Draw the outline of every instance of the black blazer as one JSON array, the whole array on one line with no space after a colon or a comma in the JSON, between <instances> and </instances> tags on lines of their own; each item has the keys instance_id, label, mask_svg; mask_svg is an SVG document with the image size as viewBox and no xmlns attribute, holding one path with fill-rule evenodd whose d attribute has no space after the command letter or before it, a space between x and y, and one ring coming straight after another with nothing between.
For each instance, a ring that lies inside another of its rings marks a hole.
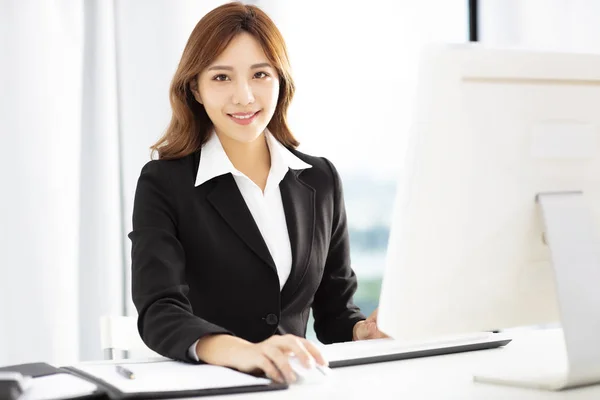
<instances>
[{"instance_id":1,"label":"black blazer","mask_svg":"<svg viewBox=\"0 0 600 400\"><path fill-rule=\"evenodd\" d=\"M335 167L327 159L314 157L292 150L295 155L313 167L305 170L290 170L279 185L292 248L292 270L281 292L276 268L260 232L231 174L221 175L195 188L195 182L201 151L176 160L152 160L143 167L136 188L133 213L133 231L128 235L132 242L132 297L138 312L138 329L146 345L163 356L192 362L186 351L196 340L208 334L228 333L256 343L276 334L292 334L305 337L310 306L315 319L314 329L321 343L351 341L353 324L366 318L352 301L358 282L350 264L349 240L341 182Z\"/></svg>"}]
</instances>

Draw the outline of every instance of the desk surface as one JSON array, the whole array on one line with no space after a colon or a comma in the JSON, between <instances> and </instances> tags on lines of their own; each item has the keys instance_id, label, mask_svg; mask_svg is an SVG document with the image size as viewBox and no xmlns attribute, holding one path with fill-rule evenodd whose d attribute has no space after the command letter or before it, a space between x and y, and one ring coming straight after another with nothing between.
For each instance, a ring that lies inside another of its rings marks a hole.
<instances>
[{"instance_id":1,"label":"desk surface","mask_svg":"<svg viewBox=\"0 0 600 400\"><path fill-rule=\"evenodd\" d=\"M521 400L538 399L600 399L600 385L555 392L510 387L474 382L473 375L482 372L505 368L537 367L542 368L559 365L565 361L561 330L550 330L514 332L513 341L504 348L424 358L333 369L333 373L325 382L310 384L292 384L288 390L250 394L201 397L201 399L274 399L298 400L313 399L405 399L425 398L432 399L459 399L463 400L476 399L517 399Z\"/></svg>"}]
</instances>

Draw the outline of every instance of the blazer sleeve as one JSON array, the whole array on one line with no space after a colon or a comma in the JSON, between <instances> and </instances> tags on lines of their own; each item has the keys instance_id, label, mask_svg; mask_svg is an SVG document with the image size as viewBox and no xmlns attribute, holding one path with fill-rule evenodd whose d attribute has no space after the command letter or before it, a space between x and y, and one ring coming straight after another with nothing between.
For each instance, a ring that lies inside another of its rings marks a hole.
<instances>
[{"instance_id":1,"label":"blazer sleeve","mask_svg":"<svg viewBox=\"0 0 600 400\"><path fill-rule=\"evenodd\" d=\"M314 324L315 332L319 341L325 344L339 342L352 341L353 325L366 318L353 302L353 297L357 287L357 278L350 264L350 250L345 207L341 182L337 170L329 160L324 159L331 171L333 182L334 205L331 238L322 281L315 295L313 306Z\"/></svg>"},{"instance_id":2,"label":"blazer sleeve","mask_svg":"<svg viewBox=\"0 0 600 400\"><path fill-rule=\"evenodd\" d=\"M143 167L137 183L133 212L133 231L128 235L132 242L132 298L138 312L138 329L141 337L148 347L163 356L182 361L195 362L188 354L189 346L204 335L221 333L233 334L227 330L194 315L187 296L189 287L185 279L185 254L177 235L178 208L175 200L174 183L159 164L162 161L151 161Z\"/></svg>"}]
</instances>

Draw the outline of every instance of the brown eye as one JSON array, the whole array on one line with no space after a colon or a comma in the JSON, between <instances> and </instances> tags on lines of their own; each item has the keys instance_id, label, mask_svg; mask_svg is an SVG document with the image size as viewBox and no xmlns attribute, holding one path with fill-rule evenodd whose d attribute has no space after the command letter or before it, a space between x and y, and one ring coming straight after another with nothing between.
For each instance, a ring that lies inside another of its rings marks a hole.
<instances>
[{"instance_id":1,"label":"brown eye","mask_svg":"<svg viewBox=\"0 0 600 400\"><path fill-rule=\"evenodd\" d=\"M258 72L254 75L255 77L256 78L261 79L266 77L269 75L267 74L266 73L261 71L262 72Z\"/></svg>"},{"instance_id":2,"label":"brown eye","mask_svg":"<svg viewBox=\"0 0 600 400\"><path fill-rule=\"evenodd\" d=\"M230 79L226 76L228 75L220 74L213 77L213 80L218 81L224 81Z\"/></svg>"}]
</instances>

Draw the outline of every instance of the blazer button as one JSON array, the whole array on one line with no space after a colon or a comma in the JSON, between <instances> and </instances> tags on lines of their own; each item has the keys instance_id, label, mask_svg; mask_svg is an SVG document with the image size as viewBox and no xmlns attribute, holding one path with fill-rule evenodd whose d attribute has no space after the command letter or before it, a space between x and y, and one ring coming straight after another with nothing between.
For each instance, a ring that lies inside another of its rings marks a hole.
<instances>
[{"instance_id":1,"label":"blazer button","mask_svg":"<svg viewBox=\"0 0 600 400\"><path fill-rule=\"evenodd\" d=\"M266 323L269 325L277 325L278 321L278 317L274 314L268 314L266 317Z\"/></svg>"}]
</instances>

